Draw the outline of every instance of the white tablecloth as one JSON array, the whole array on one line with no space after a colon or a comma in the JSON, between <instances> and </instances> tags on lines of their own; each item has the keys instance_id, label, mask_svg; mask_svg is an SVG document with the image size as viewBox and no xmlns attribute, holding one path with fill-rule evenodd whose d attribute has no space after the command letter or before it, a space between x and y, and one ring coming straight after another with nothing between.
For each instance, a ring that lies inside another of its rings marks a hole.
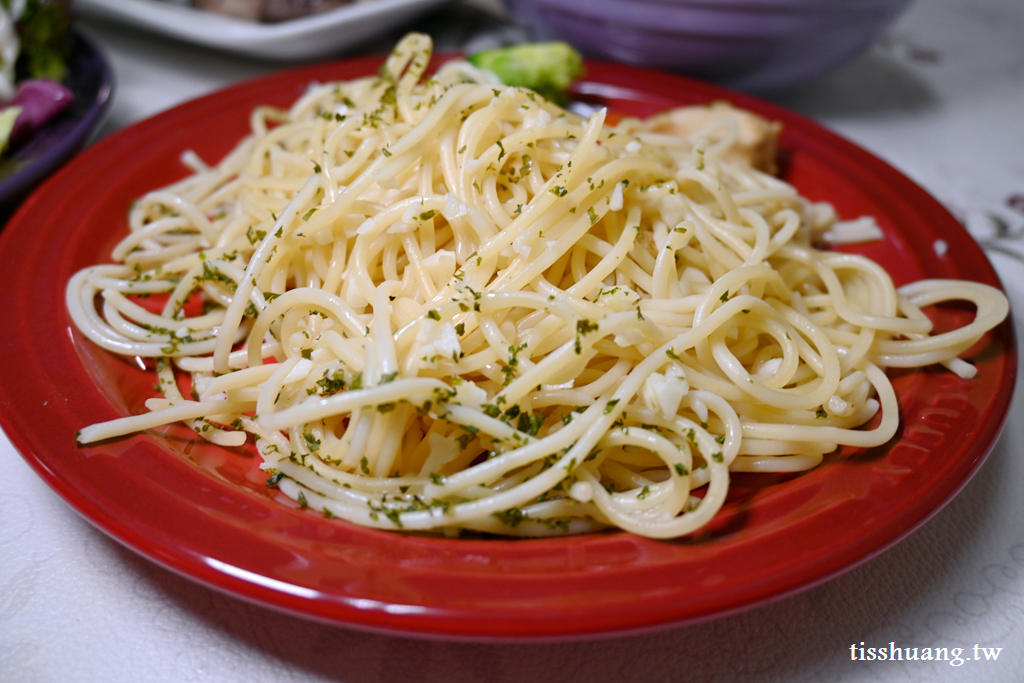
<instances>
[{"instance_id":1,"label":"white tablecloth","mask_svg":"<svg viewBox=\"0 0 1024 683\"><path fill-rule=\"evenodd\" d=\"M5 475L0 494L0 682L84 681L363 682L672 681L980 681L1009 683L1024 678L1024 402L1019 382L1006 429L985 466L956 499L915 534L883 555L824 585L772 605L702 625L642 636L578 643L510 645L458 644L376 636L303 621L221 595L155 566L96 531L48 489L0 434L0 464ZM824 79L776 99L835 130L882 157L927 188L984 240L1024 229L1024 215L1008 199L1024 193L1024 6L1020 0L919 0L871 51ZM103 135L192 97L278 68L93 21L82 21L84 30L109 54L117 74L117 90ZM851 661L850 646L860 644L963 648L963 663ZM1009 292L1019 339L1024 334L1024 263L995 249L1024 250L1022 239L1000 238L990 254ZM448 8L415 25L433 31L445 25ZM996 660L986 659L982 648L1001 648Z\"/></svg>"}]
</instances>

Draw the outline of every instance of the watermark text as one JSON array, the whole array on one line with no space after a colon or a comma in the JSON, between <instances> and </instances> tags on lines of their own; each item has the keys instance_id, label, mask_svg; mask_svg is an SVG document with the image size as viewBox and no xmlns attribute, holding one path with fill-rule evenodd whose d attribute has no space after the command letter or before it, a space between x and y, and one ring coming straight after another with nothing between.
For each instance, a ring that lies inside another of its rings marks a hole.
<instances>
[{"instance_id":1,"label":"watermark text","mask_svg":"<svg viewBox=\"0 0 1024 683\"><path fill-rule=\"evenodd\" d=\"M952 666L960 666L969 661L997 661L1003 649L1002 647L986 647L975 643L973 648L949 647L900 647L893 641L882 647L867 647L862 640L860 644L850 644L850 661L936 661L947 662Z\"/></svg>"}]
</instances>

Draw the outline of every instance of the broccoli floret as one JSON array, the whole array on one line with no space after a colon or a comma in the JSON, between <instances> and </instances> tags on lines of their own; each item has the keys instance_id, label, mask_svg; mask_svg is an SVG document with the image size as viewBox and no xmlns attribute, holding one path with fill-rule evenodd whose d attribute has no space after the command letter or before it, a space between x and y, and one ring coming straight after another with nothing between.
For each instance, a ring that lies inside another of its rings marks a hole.
<instances>
[{"instance_id":1,"label":"broccoli floret","mask_svg":"<svg viewBox=\"0 0 1024 683\"><path fill-rule=\"evenodd\" d=\"M479 52L469 56L468 61L479 68L490 71L498 76L505 85L529 88L546 98L562 105L568 100L565 92L575 79L584 74L581 54L565 42L548 42L523 44Z\"/></svg>"}]
</instances>

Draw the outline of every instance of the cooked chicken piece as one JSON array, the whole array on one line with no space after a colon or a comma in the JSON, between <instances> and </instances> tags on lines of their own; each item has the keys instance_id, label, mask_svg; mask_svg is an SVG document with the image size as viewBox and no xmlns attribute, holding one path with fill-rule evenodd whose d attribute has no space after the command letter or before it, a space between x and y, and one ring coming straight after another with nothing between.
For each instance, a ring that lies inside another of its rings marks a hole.
<instances>
[{"instance_id":1,"label":"cooked chicken piece","mask_svg":"<svg viewBox=\"0 0 1024 683\"><path fill-rule=\"evenodd\" d=\"M776 159L777 143L782 127L779 122L768 121L754 113L734 107L726 102L717 101L707 105L683 107L660 113L645 120L645 127L652 132L666 133L692 139L705 134L711 145L724 140L727 135L735 134L732 143L717 156L723 160L744 162L760 170L774 174L777 170ZM734 128L728 124L730 120L734 123Z\"/></svg>"}]
</instances>

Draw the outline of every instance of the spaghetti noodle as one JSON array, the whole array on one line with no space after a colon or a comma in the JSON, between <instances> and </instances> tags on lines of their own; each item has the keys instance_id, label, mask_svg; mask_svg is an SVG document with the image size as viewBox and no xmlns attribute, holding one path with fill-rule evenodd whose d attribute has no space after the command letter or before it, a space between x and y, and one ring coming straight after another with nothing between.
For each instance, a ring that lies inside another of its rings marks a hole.
<instances>
[{"instance_id":1,"label":"spaghetti noodle","mask_svg":"<svg viewBox=\"0 0 1024 683\"><path fill-rule=\"evenodd\" d=\"M187 154L191 177L145 196L130 210L130 233L113 252L115 263L84 269L69 282L66 301L74 322L89 339L111 352L155 359L163 397L147 400L148 413L85 427L77 437L84 444L183 420L201 437L227 447L254 441L270 481L302 505L369 527L456 533L461 529L530 536L582 532L612 526L653 537L677 537L706 525L726 500L731 472L796 472L811 469L839 445L872 446L887 442L898 426L898 402L883 369L941 363L965 377L974 369L956 357L1007 316L1008 304L1000 291L972 282L924 281L896 290L883 268L863 257L814 249L811 234L831 228L835 217L772 176L721 157L731 140L727 122L687 139L650 131L637 119L606 126L603 109L586 119L458 61L426 79L430 38L412 33L395 48L377 77L315 85L287 111L259 107L251 116L252 133L215 167ZM936 336L921 308L950 300L969 300L978 310L971 324ZM176 378L190 376L193 396L182 396ZM141 297L162 297L159 311L144 307Z\"/></svg>"}]
</instances>

